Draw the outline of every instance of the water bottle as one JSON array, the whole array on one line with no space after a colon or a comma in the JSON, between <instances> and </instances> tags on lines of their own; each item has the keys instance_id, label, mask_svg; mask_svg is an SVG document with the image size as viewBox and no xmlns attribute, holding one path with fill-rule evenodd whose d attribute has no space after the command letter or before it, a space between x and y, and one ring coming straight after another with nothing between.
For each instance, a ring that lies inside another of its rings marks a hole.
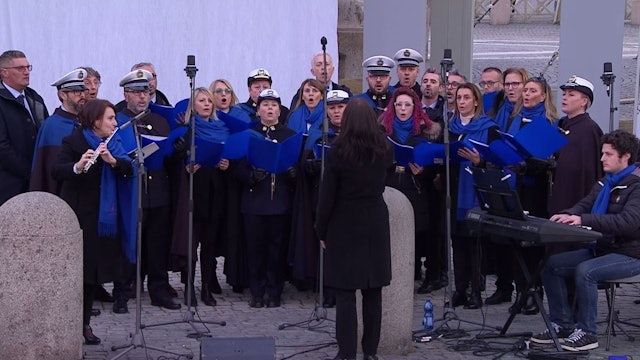
<instances>
[{"instance_id":1,"label":"water bottle","mask_svg":"<svg viewBox=\"0 0 640 360\"><path fill-rule=\"evenodd\" d=\"M424 305L424 313L423 322L424 330L433 330L434 324L433 304L432 303L430 298L427 298Z\"/></svg>"}]
</instances>

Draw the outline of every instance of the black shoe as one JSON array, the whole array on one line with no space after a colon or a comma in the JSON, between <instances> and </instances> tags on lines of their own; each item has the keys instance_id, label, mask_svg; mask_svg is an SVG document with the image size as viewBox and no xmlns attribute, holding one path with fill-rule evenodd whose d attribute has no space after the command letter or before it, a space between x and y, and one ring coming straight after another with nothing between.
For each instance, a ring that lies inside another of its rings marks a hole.
<instances>
[{"instance_id":1,"label":"black shoe","mask_svg":"<svg viewBox=\"0 0 640 360\"><path fill-rule=\"evenodd\" d=\"M498 289L489 297L485 299L485 304L490 305L496 305L505 302L511 302L512 298L512 291L502 290Z\"/></svg>"},{"instance_id":2,"label":"black shoe","mask_svg":"<svg viewBox=\"0 0 640 360\"><path fill-rule=\"evenodd\" d=\"M101 315L101 310L99 309L92 308L91 311L91 316L97 316Z\"/></svg>"},{"instance_id":3,"label":"black shoe","mask_svg":"<svg viewBox=\"0 0 640 360\"><path fill-rule=\"evenodd\" d=\"M468 303L464 306L464 309L479 309L481 308L483 304L481 296L481 294L479 291L475 291L471 293Z\"/></svg>"},{"instance_id":4,"label":"black shoe","mask_svg":"<svg viewBox=\"0 0 640 360\"><path fill-rule=\"evenodd\" d=\"M326 308L331 308L335 307L336 303L336 299L335 296L325 296L323 302L323 307Z\"/></svg>"},{"instance_id":5,"label":"black shoe","mask_svg":"<svg viewBox=\"0 0 640 360\"><path fill-rule=\"evenodd\" d=\"M212 280L209 284L209 289L212 294L222 294L222 290L219 282L217 278L214 273L214 276Z\"/></svg>"},{"instance_id":6,"label":"black shoe","mask_svg":"<svg viewBox=\"0 0 640 360\"><path fill-rule=\"evenodd\" d=\"M96 290L94 295L94 299L101 302L110 302L110 303L114 302L114 297L110 294L107 291L101 284Z\"/></svg>"},{"instance_id":7,"label":"black shoe","mask_svg":"<svg viewBox=\"0 0 640 360\"><path fill-rule=\"evenodd\" d=\"M267 302L267 308L276 308L281 306L281 302L280 298L269 298Z\"/></svg>"},{"instance_id":8,"label":"black shoe","mask_svg":"<svg viewBox=\"0 0 640 360\"><path fill-rule=\"evenodd\" d=\"M522 294L524 293L518 291L517 293L516 291L516 296L514 301L512 305L510 306L508 310L510 314L519 314L521 313L521 309L519 306L519 304L522 298L522 296L527 296Z\"/></svg>"},{"instance_id":9,"label":"black shoe","mask_svg":"<svg viewBox=\"0 0 640 360\"><path fill-rule=\"evenodd\" d=\"M85 326L83 329L83 337L86 345L97 345L101 343L101 339L94 335L90 326Z\"/></svg>"},{"instance_id":10,"label":"black shoe","mask_svg":"<svg viewBox=\"0 0 640 360\"><path fill-rule=\"evenodd\" d=\"M467 297L465 292L455 291L454 292L451 298L451 307L455 308L456 307L467 305L468 301Z\"/></svg>"},{"instance_id":11,"label":"black shoe","mask_svg":"<svg viewBox=\"0 0 640 360\"><path fill-rule=\"evenodd\" d=\"M167 284L167 289L169 296L173 298L177 298L178 296L178 294L176 290L169 284Z\"/></svg>"},{"instance_id":12,"label":"black shoe","mask_svg":"<svg viewBox=\"0 0 640 360\"><path fill-rule=\"evenodd\" d=\"M116 298L113 304L113 313L120 314L124 314L129 312L127 304L127 300L123 298Z\"/></svg>"},{"instance_id":13,"label":"black shoe","mask_svg":"<svg viewBox=\"0 0 640 360\"><path fill-rule=\"evenodd\" d=\"M262 298L252 297L252 298L249 303L249 306L253 308L260 308L264 307L264 301Z\"/></svg>"},{"instance_id":14,"label":"black shoe","mask_svg":"<svg viewBox=\"0 0 640 360\"><path fill-rule=\"evenodd\" d=\"M208 284L203 284L201 290L201 299L205 305L210 306L215 306L218 304L212 295Z\"/></svg>"},{"instance_id":15,"label":"black shoe","mask_svg":"<svg viewBox=\"0 0 640 360\"><path fill-rule=\"evenodd\" d=\"M527 299L525 306L521 309L521 313L525 315L537 315L539 312L539 308L535 300L533 295L530 295Z\"/></svg>"},{"instance_id":16,"label":"black shoe","mask_svg":"<svg viewBox=\"0 0 640 360\"><path fill-rule=\"evenodd\" d=\"M416 291L419 294L427 294L440 289L443 287L441 282L439 281L427 281L425 280L422 284Z\"/></svg>"},{"instance_id":17,"label":"black shoe","mask_svg":"<svg viewBox=\"0 0 640 360\"><path fill-rule=\"evenodd\" d=\"M363 360L378 360L378 357L375 355L370 355L364 354L363 356Z\"/></svg>"},{"instance_id":18,"label":"black shoe","mask_svg":"<svg viewBox=\"0 0 640 360\"><path fill-rule=\"evenodd\" d=\"M175 302L169 297L165 297L167 298L161 298L156 300L152 300L151 303L152 306L156 306L171 310L177 310L181 308L181 304Z\"/></svg>"}]
</instances>

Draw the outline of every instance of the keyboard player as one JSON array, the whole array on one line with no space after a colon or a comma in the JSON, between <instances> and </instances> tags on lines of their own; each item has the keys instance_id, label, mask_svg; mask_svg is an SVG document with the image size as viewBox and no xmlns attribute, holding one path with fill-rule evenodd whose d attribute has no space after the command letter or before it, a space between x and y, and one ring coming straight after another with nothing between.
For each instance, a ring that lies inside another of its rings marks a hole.
<instances>
[{"instance_id":1,"label":"keyboard player","mask_svg":"<svg viewBox=\"0 0 640 360\"><path fill-rule=\"evenodd\" d=\"M640 170L635 163L639 147L639 140L632 134L622 130L616 130L603 136L601 161L606 175L594 186L589 194L572 207L552 216L550 220L570 225L587 226L606 235L589 248L552 255L548 260L541 273L542 282L548 296L549 313L552 327L532 337L531 341L538 343L552 343L551 329L563 341L562 348L571 351L591 350L599 347L596 332L597 302L598 298L597 285L599 281L629 277L640 274ZM567 279L574 279L578 310L575 320L567 296Z\"/></svg>"}]
</instances>

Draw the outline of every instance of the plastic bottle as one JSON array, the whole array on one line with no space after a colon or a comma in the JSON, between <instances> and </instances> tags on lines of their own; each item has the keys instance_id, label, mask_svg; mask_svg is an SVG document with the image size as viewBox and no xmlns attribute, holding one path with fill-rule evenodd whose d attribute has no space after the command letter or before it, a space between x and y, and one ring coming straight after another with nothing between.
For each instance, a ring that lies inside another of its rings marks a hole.
<instances>
[{"instance_id":1,"label":"plastic bottle","mask_svg":"<svg viewBox=\"0 0 640 360\"><path fill-rule=\"evenodd\" d=\"M434 326L434 322L433 305L430 298L427 298L424 305L424 313L423 322L424 330L433 330Z\"/></svg>"}]
</instances>

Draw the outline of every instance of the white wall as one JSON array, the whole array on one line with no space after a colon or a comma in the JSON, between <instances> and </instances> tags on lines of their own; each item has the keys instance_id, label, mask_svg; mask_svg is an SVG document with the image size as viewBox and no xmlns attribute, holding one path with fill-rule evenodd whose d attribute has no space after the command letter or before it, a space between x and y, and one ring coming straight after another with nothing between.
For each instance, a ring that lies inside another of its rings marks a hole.
<instances>
[{"instance_id":1,"label":"white wall","mask_svg":"<svg viewBox=\"0 0 640 360\"><path fill-rule=\"evenodd\" d=\"M23 0L0 2L0 10L3 20L0 26L0 53L10 49L24 51L33 67L30 86L42 95L51 113L59 104L55 88L49 85L76 67L86 65L94 67L102 74L102 84L99 96L115 103L123 99L122 89L117 85L133 64L144 61L155 63L159 86L173 104L189 95L189 82L184 71L187 55L195 55L197 68L196 86L208 86L212 80L222 77L230 80L240 100L245 101L248 97L246 82L247 74L254 68L265 67L274 79L273 88L277 90L287 106L302 81L310 76L311 58L314 53L321 51L320 38L325 35L328 41L327 50L334 58L336 69L333 80L337 80L337 0L308 1L292 0L184 0L180 1L158 0L72 0L56 1Z\"/></svg>"}]
</instances>

